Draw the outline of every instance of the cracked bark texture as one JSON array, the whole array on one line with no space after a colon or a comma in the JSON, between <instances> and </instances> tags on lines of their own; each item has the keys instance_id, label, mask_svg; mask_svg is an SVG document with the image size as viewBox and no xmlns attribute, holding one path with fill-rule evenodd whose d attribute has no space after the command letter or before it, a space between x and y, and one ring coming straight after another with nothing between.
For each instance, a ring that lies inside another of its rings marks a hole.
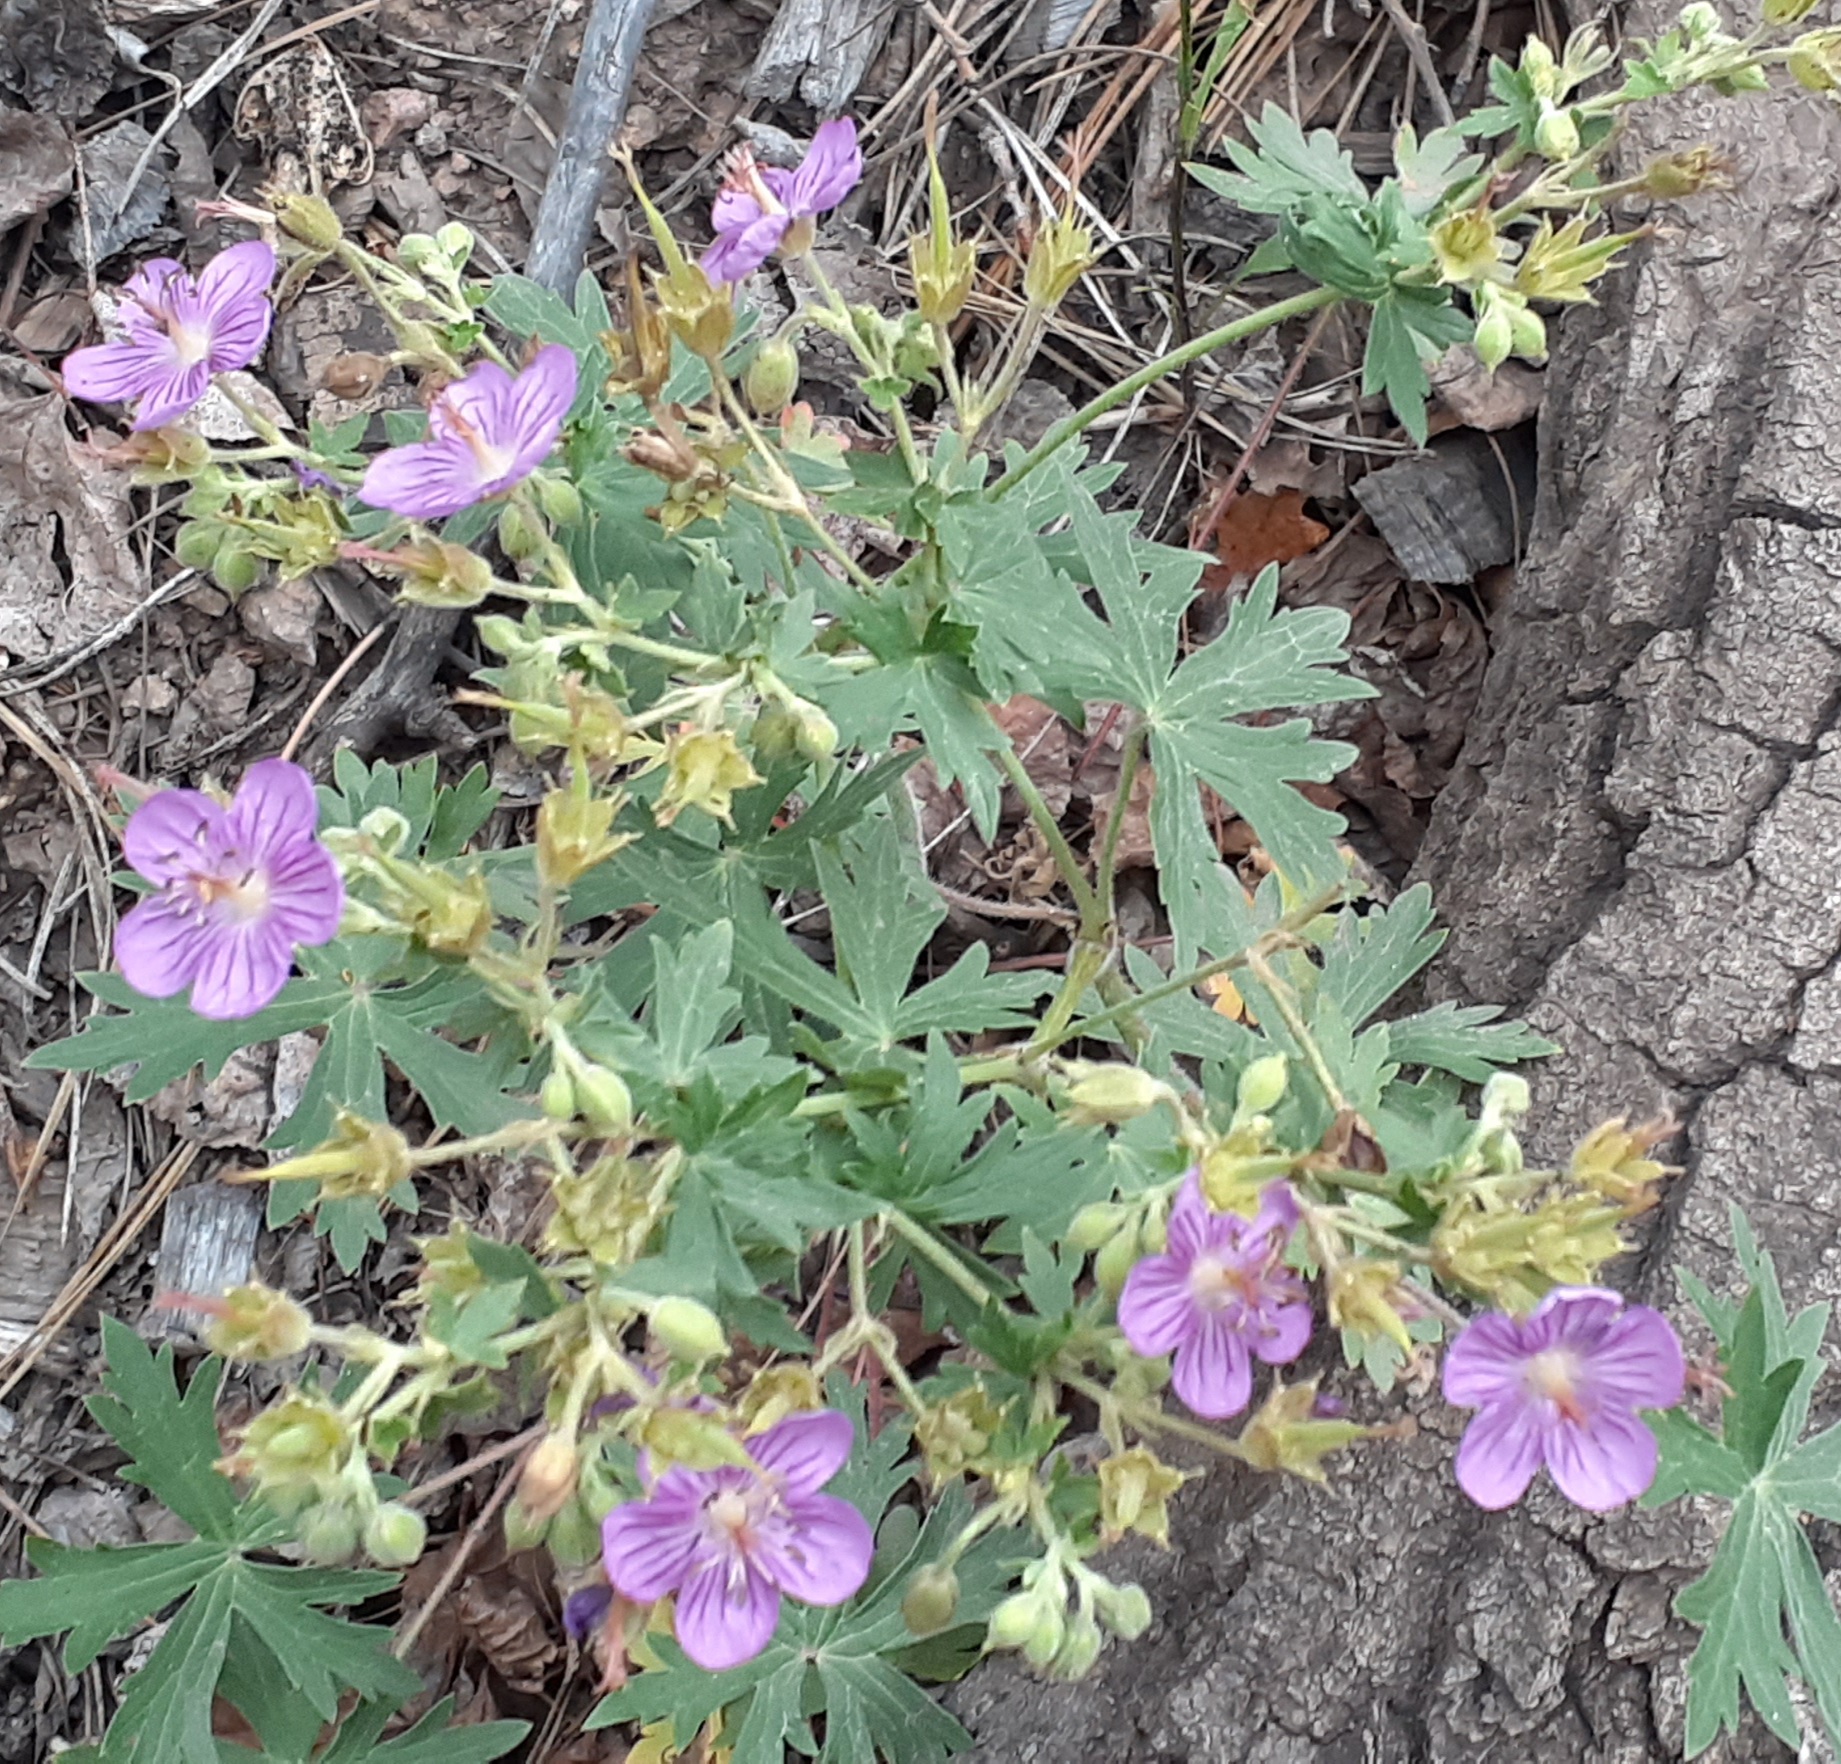
<instances>
[{"instance_id":1,"label":"cracked bark texture","mask_svg":"<svg viewBox=\"0 0 1841 1764\"><path fill-rule=\"evenodd\" d=\"M1671 1109L1683 1123L1681 1178L1620 1285L1684 1320L1671 1269L1685 1263L1720 1291L1736 1286L1727 1209L1740 1203L1778 1259L1792 1304L1841 1297L1841 423L1841 236L1836 229L1841 110L1779 94L1751 104L1681 101L1635 121L1624 162L1709 139L1733 150L1738 190L1655 215L1665 228L1565 329L1542 423L1542 486L1534 533L1460 770L1441 801L1421 864L1454 934L1435 983L1446 995L1510 1002L1565 1047L1534 1076L1533 1150L1551 1157L1603 1116ZM1083 1686L1041 1685L1010 1661L991 1661L949 1697L978 1739L975 1764L1110 1758L1157 1764L1669 1764L1681 1757L1688 1630L1668 1608L1717 1540L1718 1509L1582 1516L1544 1485L1506 1516L1477 1512L1454 1489L1449 1460L1463 1419L1421 1391L1415 1441L1366 1447L1325 1490L1218 1469L1183 1492L1170 1553L1123 1550L1108 1561L1145 1582L1161 1618L1136 1646L1112 1646ZM1729 1764L1794 1758L1754 1722L1702 1756ZM1652 6L1630 28L1652 34L1665 23Z\"/></svg>"}]
</instances>

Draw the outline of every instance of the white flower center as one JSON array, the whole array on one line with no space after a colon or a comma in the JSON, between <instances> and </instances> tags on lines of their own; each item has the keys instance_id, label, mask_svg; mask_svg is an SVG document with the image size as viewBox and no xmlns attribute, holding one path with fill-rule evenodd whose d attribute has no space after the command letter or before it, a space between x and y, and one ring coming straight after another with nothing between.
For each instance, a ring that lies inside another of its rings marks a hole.
<instances>
[{"instance_id":1,"label":"white flower center","mask_svg":"<svg viewBox=\"0 0 1841 1764\"><path fill-rule=\"evenodd\" d=\"M450 401L443 399L442 406L447 425L463 439L478 462L485 481L492 482L505 476L513 463L513 454L511 450L490 444L480 430L461 415Z\"/></svg>"},{"instance_id":2,"label":"white flower center","mask_svg":"<svg viewBox=\"0 0 1841 1764\"><path fill-rule=\"evenodd\" d=\"M1200 1309L1222 1310L1235 1299L1245 1301L1248 1296L1248 1282L1243 1270L1225 1264L1215 1256L1204 1254L1193 1260L1189 1275L1189 1288L1192 1299Z\"/></svg>"},{"instance_id":3,"label":"white flower center","mask_svg":"<svg viewBox=\"0 0 1841 1764\"><path fill-rule=\"evenodd\" d=\"M169 335L180 364L191 366L208 359L212 340L209 329L201 325L188 325L174 322L169 325Z\"/></svg>"},{"instance_id":4,"label":"white flower center","mask_svg":"<svg viewBox=\"0 0 1841 1764\"><path fill-rule=\"evenodd\" d=\"M190 879L194 895L201 907L208 910L221 905L237 920L247 922L262 917L269 905L270 891L267 875L258 868L253 868L240 877L199 874Z\"/></svg>"},{"instance_id":5,"label":"white flower center","mask_svg":"<svg viewBox=\"0 0 1841 1764\"><path fill-rule=\"evenodd\" d=\"M1584 1409L1577 1387L1581 1367L1576 1353L1563 1347L1538 1352L1528 1361L1525 1373L1526 1386L1532 1395L1553 1402L1563 1417L1575 1421L1584 1420Z\"/></svg>"}]
</instances>

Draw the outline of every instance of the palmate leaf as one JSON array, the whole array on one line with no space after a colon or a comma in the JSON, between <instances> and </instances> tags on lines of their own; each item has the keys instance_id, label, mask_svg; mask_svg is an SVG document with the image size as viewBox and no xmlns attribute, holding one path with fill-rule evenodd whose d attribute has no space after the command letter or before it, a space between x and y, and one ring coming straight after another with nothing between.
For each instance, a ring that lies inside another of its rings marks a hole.
<instances>
[{"instance_id":1,"label":"palmate leaf","mask_svg":"<svg viewBox=\"0 0 1841 1764\"><path fill-rule=\"evenodd\" d=\"M1354 168L1352 155L1330 130L1318 129L1306 134L1290 114L1269 102L1258 119L1247 126L1253 146L1229 142L1227 151L1239 169L1237 176L1205 165L1191 165L1188 169L1204 186L1252 213L1282 213L1305 198L1319 193L1365 201L1368 189Z\"/></svg>"},{"instance_id":2,"label":"palmate leaf","mask_svg":"<svg viewBox=\"0 0 1841 1764\"><path fill-rule=\"evenodd\" d=\"M1841 1742L1841 1629L1802 1519L1841 1515L1841 1426L1798 1444L1813 1388L1822 1371L1821 1346L1830 1308L1819 1304L1789 1316L1772 1262L1735 1208L1733 1234L1752 1287L1737 1308L1688 1288L1720 1340L1730 1395L1723 1403L1719 1438L1679 1411L1652 1418L1662 1457L1646 1506L1691 1494L1731 1500L1732 1513L1712 1565L1676 1599L1676 1611L1704 1631L1690 1662L1685 1744L1690 1758L1708 1748L1724 1729L1738 1732L1742 1695L1786 1745L1799 1744L1798 1721L1791 1680L1807 1685L1832 1742Z\"/></svg>"}]
</instances>

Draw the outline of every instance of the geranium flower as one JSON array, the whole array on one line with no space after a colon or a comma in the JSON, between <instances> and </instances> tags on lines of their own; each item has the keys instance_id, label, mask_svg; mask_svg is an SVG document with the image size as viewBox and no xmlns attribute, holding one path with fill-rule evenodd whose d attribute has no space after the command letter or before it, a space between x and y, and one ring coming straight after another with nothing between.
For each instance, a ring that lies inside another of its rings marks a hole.
<instances>
[{"instance_id":1,"label":"geranium flower","mask_svg":"<svg viewBox=\"0 0 1841 1764\"><path fill-rule=\"evenodd\" d=\"M1174 1352L1172 1383L1185 1404L1199 1416L1221 1420L1244 1409L1251 1397L1253 1356L1268 1364L1285 1364L1297 1358L1311 1337L1312 1317L1304 1282L1283 1265L1284 1250L1299 1217L1295 1199L1281 1182L1267 1186L1256 1217L1214 1213L1205 1200L1197 1174L1190 1173L1169 1218L1166 1252L1140 1260L1128 1276L1118 1304L1118 1321L1132 1349L1148 1358Z\"/></svg>"},{"instance_id":2,"label":"geranium flower","mask_svg":"<svg viewBox=\"0 0 1841 1764\"><path fill-rule=\"evenodd\" d=\"M301 767L273 758L249 767L228 809L200 792L176 789L157 792L134 812L122 836L127 862L158 889L124 916L116 932L115 955L129 986L148 997L165 998L191 987L191 1009L214 1020L247 1017L267 1006L287 981L296 947L324 944L337 932L345 900L336 862L315 837L318 807L311 779Z\"/></svg>"},{"instance_id":3,"label":"geranium flower","mask_svg":"<svg viewBox=\"0 0 1841 1764\"><path fill-rule=\"evenodd\" d=\"M204 396L213 375L247 367L262 352L273 314L267 294L277 268L274 250L261 241L246 241L220 252L195 279L172 259L152 259L128 279L117 317L128 334L126 340L78 349L65 358L60 372L71 396L97 403L140 401L132 426L138 431L161 427L186 413Z\"/></svg>"},{"instance_id":4,"label":"geranium flower","mask_svg":"<svg viewBox=\"0 0 1841 1764\"><path fill-rule=\"evenodd\" d=\"M862 178L863 164L854 121L837 118L818 127L802 163L793 171L760 166L749 149L742 148L732 157L726 182L713 203L712 224L717 236L699 261L712 282L738 283L777 251L792 257L811 249L817 215L839 204Z\"/></svg>"},{"instance_id":5,"label":"geranium flower","mask_svg":"<svg viewBox=\"0 0 1841 1764\"><path fill-rule=\"evenodd\" d=\"M482 362L440 392L430 410L428 440L385 451L371 462L358 493L370 505L425 522L440 519L515 487L542 464L554 448L577 389L578 367L571 350L557 344L542 349L515 378L494 362Z\"/></svg>"},{"instance_id":6,"label":"geranium flower","mask_svg":"<svg viewBox=\"0 0 1841 1764\"><path fill-rule=\"evenodd\" d=\"M1550 1291L1524 1320L1493 1312L1476 1320L1451 1344L1444 1361L1443 1388L1448 1403L1481 1411L1470 1423L1456 1458L1456 1477L1467 1495L1485 1509L1503 1509L1522 1497L1543 1462L1566 1499L1589 1511L1606 1511L1642 1495L1654 1479L1658 1455L1657 1439L1638 1417L1638 1410L1672 1407L1684 1393L1684 1358L1673 1328L1658 1311L1597 1288L1563 1287Z\"/></svg>"},{"instance_id":7,"label":"geranium flower","mask_svg":"<svg viewBox=\"0 0 1841 1764\"><path fill-rule=\"evenodd\" d=\"M724 1670L753 1658L767 1646L777 1625L783 1593L811 1605L834 1606L854 1596L867 1578L874 1546L869 1524L850 1502L818 1492L847 1462L854 1439L852 1423L835 1410L798 1413L744 1442L760 1471L728 1466L701 1472L675 1466L658 1478L645 1498L617 1507L603 1522L604 1565L615 1592L642 1605L675 1592L674 1634L690 1659L709 1670Z\"/></svg>"}]
</instances>

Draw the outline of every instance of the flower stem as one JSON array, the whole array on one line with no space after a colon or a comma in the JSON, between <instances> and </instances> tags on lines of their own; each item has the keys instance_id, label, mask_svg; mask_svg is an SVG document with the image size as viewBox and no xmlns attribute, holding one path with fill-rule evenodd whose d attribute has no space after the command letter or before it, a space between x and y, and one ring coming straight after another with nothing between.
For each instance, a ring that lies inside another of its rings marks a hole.
<instances>
[{"instance_id":1,"label":"flower stem","mask_svg":"<svg viewBox=\"0 0 1841 1764\"><path fill-rule=\"evenodd\" d=\"M991 499L1007 493L1108 412L1135 397L1137 393L1216 349L1244 339L1286 321L1337 303L1342 297L1333 290L1319 287L1274 303L1203 334L1170 351L1103 392L1049 430L1042 440L985 492Z\"/></svg>"},{"instance_id":2,"label":"flower stem","mask_svg":"<svg viewBox=\"0 0 1841 1764\"><path fill-rule=\"evenodd\" d=\"M1000 730L1000 743L996 749L997 760L1043 838L1075 902L1080 915L1080 934L1089 937L1103 936L1105 921L1100 911L1098 898L1080 867L1055 818L1009 740Z\"/></svg>"},{"instance_id":3,"label":"flower stem","mask_svg":"<svg viewBox=\"0 0 1841 1764\"><path fill-rule=\"evenodd\" d=\"M890 1209L881 1215L882 1222L980 1306L990 1303L995 1296L992 1290L957 1258L944 1249L927 1230L899 1209Z\"/></svg>"},{"instance_id":4,"label":"flower stem","mask_svg":"<svg viewBox=\"0 0 1841 1764\"><path fill-rule=\"evenodd\" d=\"M1287 1030L1297 1045L1325 1098L1333 1110L1340 1114L1349 1106L1317 1042L1308 1029L1289 986L1273 972L1263 952L1255 948L1248 956L1249 969L1266 990Z\"/></svg>"}]
</instances>

